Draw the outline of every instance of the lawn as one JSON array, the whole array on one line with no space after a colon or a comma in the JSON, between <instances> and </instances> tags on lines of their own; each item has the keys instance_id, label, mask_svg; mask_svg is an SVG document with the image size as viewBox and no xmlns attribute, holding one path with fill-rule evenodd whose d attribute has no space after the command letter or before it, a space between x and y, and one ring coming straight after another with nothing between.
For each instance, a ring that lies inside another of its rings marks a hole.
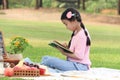
<instances>
[{"instance_id":1,"label":"lawn","mask_svg":"<svg viewBox=\"0 0 120 80\"><path fill-rule=\"evenodd\" d=\"M43 56L48 55L58 57L62 59L64 59L66 58L62 55L61 55L59 51L49 46L48 43L53 40L57 40L64 43L64 42L68 42L70 38L71 32L66 29L64 25L60 22L50 22L32 21L24 21L16 20L0 19L0 29L2 32L3 30L6 49L8 52L9 50L9 45L10 39L14 36L22 36L26 38L32 46L32 47L27 48L25 52L23 54L24 57L29 57L32 61L36 62L40 62L42 57ZM109 68L120 69L120 65L119 67L120 61L120 29L119 25L101 24L95 24L87 23L85 24L91 35L92 43L91 47L90 58L92 62L92 67L105 67Z\"/></svg>"}]
</instances>

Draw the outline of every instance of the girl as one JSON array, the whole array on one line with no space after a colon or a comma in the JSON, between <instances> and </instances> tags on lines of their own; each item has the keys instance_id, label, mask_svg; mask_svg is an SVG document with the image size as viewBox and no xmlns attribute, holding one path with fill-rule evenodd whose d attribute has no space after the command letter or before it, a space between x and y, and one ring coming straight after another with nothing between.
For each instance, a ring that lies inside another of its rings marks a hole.
<instances>
[{"instance_id":1,"label":"girl","mask_svg":"<svg viewBox=\"0 0 120 80\"><path fill-rule=\"evenodd\" d=\"M59 70L62 71L77 70L84 70L82 71L89 70L90 68L91 62L89 58L90 48L91 43L89 34L85 27L84 26L82 22L81 16L80 15L78 11L72 8L69 8L67 9L62 13L61 18L62 23L65 24L66 28L71 31L73 32L71 36L71 40L69 42L68 47L73 53L74 54L67 53L62 50L63 49L58 48L58 49L61 53L67 57L67 60L62 60L54 57L46 56L43 57L42 60L41 64L45 65L53 69Z\"/></svg>"}]
</instances>

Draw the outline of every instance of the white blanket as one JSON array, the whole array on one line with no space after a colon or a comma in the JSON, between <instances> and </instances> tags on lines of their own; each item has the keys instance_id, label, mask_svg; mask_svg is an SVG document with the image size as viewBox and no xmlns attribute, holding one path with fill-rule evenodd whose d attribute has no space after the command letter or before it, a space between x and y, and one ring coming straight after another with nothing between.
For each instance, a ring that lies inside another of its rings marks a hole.
<instances>
[{"instance_id":1,"label":"white blanket","mask_svg":"<svg viewBox=\"0 0 120 80\"><path fill-rule=\"evenodd\" d=\"M63 73L51 73L51 76L45 76L35 77L23 78L26 79L43 80L120 80L120 70L107 68L92 68L88 71L67 71Z\"/></svg>"}]
</instances>

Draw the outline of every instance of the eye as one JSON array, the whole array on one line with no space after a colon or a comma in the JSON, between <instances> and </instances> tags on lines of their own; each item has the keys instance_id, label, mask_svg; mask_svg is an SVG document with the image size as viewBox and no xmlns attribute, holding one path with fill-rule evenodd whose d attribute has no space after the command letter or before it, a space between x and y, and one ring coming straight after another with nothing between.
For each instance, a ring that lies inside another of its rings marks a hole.
<instances>
[{"instance_id":1,"label":"eye","mask_svg":"<svg viewBox=\"0 0 120 80\"><path fill-rule=\"evenodd\" d=\"M65 22L64 25L67 25Z\"/></svg>"}]
</instances>

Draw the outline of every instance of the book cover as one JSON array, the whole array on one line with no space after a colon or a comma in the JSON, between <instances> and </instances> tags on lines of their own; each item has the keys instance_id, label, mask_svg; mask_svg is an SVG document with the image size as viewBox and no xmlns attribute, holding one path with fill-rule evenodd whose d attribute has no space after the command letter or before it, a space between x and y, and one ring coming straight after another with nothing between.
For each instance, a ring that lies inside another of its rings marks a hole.
<instances>
[{"instance_id":1,"label":"book cover","mask_svg":"<svg viewBox=\"0 0 120 80\"><path fill-rule=\"evenodd\" d=\"M67 53L71 53L72 55L72 52L67 48L58 42L56 41L52 41L54 42L50 42L49 45L56 48L58 47L62 49L63 51Z\"/></svg>"}]
</instances>

